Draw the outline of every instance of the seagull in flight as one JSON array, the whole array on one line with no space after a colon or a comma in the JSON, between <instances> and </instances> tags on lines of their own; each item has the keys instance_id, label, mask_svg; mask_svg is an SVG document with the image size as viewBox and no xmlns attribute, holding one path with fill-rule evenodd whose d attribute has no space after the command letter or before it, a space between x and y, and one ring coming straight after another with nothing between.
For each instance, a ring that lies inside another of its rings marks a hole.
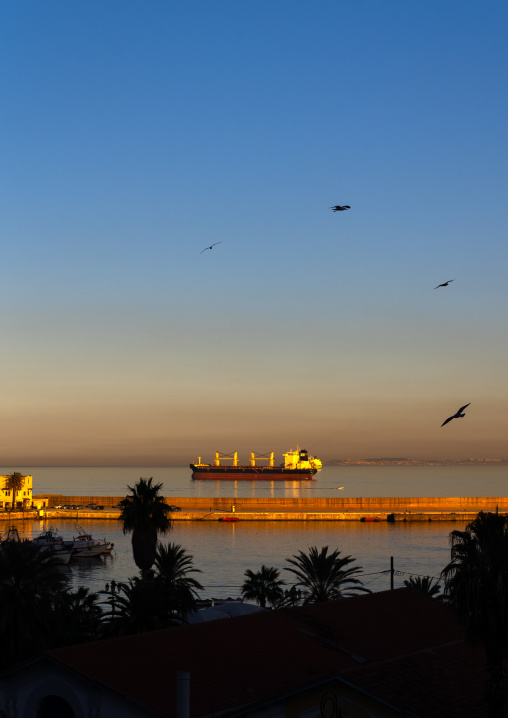
<instances>
[{"instance_id":1,"label":"seagull in flight","mask_svg":"<svg viewBox=\"0 0 508 718\"><path fill-rule=\"evenodd\" d=\"M440 287L444 287L449 285L449 283L454 281L453 278L452 280L448 280L448 281L437 286L433 289L436 289Z\"/></svg>"},{"instance_id":2,"label":"seagull in flight","mask_svg":"<svg viewBox=\"0 0 508 718\"><path fill-rule=\"evenodd\" d=\"M456 413L445 420L441 426L443 426L451 421L452 419L457 418L461 418L465 417L464 410L471 404L469 403L460 408Z\"/></svg>"},{"instance_id":3,"label":"seagull in flight","mask_svg":"<svg viewBox=\"0 0 508 718\"><path fill-rule=\"evenodd\" d=\"M339 211L343 211L351 208L347 205L342 206L338 205L335 206L329 208L331 209L335 212Z\"/></svg>"},{"instance_id":4,"label":"seagull in flight","mask_svg":"<svg viewBox=\"0 0 508 718\"><path fill-rule=\"evenodd\" d=\"M221 241L214 243L211 246L207 247L199 253L202 253L208 250L212 250L213 246L217 245L218 244L223 242Z\"/></svg>"}]
</instances>

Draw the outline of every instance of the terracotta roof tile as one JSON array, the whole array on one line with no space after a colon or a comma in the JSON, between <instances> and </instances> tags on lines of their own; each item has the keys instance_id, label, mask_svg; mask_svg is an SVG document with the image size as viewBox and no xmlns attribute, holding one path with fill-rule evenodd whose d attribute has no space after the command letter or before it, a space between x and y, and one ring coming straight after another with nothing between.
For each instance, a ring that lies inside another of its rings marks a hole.
<instances>
[{"instance_id":1,"label":"terracotta roof tile","mask_svg":"<svg viewBox=\"0 0 508 718\"><path fill-rule=\"evenodd\" d=\"M176 672L187 669L191 675L191 716L198 716L271 700L334 676L338 676L392 704L426 718L455 715L447 704L469 707L479 704L485 674L478 668L482 658L466 646L460 629L446 605L405 588L287 610L264 612L53 650L47 655L85 677L150 708L162 716L174 716L176 703Z\"/></svg>"}]
</instances>

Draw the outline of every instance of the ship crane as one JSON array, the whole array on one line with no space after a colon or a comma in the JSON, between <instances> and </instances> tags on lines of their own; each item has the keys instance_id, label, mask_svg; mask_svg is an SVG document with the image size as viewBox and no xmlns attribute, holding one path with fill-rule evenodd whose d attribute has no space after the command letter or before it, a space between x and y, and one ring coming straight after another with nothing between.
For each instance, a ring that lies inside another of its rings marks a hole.
<instances>
[{"instance_id":1,"label":"ship crane","mask_svg":"<svg viewBox=\"0 0 508 718\"><path fill-rule=\"evenodd\" d=\"M232 452L227 452L234 455L229 456L217 451L215 453L215 466L220 466L221 459L228 460L232 460L233 462L232 466L237 467L238 465L238 451Z\"/></svg>"},{"instance_id":2,"label":"ship crane","mask_svg":"<svg viewBox=\"0 0 508 718\"><path fill-rule=\"evenodd\" d=\"M256 455L256 452L251 452L250 464L251 468L256 466L256 461L265 461L263 460L269 461L269 466L274 468L274 452L272 451L268 456L267 453L260 455Z\"/></svg>"}]
</instances>

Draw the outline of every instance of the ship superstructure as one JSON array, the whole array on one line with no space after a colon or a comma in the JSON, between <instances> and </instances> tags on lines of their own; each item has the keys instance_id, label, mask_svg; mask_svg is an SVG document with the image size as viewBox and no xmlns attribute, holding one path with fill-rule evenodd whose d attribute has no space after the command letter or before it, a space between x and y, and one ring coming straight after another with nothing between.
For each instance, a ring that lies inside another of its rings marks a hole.
<instances>
[{"instance_id":1,"label":"ship superstructure","mask_svg":"<svg viewBox=\"0 0 508 718\"><path fill-rule=\"evenodd\" d=\"M322 469L322 464L321 460L314 456L310 456L306 450L301 450L298 446L295 451L291 450L282 455L285 461L284 464L285 468L300 468L304 469L311 468L318 470Z\"/></svg>"}]
</instances>

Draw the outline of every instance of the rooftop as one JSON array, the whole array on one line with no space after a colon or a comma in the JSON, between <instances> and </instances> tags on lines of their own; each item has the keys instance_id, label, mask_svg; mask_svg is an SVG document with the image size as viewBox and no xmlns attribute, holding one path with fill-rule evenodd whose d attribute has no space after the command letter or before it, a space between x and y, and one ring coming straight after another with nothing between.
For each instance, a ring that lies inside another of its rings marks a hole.
<instances>
[{"instance_id":1,"label":"rooftop","mask_svg":"<svg viewBox=\"0 0 508 718\"><path fill-rule=\"evenodd\" d=\"M396 709L408 711L424 718L449 718L454 715L481 715L485 712L481 699L485 677L482 656L465 643L461 630L447 606L436 600L406 589L398 589L331 602L275 611L269 611L53 650L46 654L49 659L142 705L162 716L173 716L176 703L176 672L190 671L191 701L190 712L193 717L226 712L234 714L336 677L388 703Z\"/></svg>"}]
</instances>

